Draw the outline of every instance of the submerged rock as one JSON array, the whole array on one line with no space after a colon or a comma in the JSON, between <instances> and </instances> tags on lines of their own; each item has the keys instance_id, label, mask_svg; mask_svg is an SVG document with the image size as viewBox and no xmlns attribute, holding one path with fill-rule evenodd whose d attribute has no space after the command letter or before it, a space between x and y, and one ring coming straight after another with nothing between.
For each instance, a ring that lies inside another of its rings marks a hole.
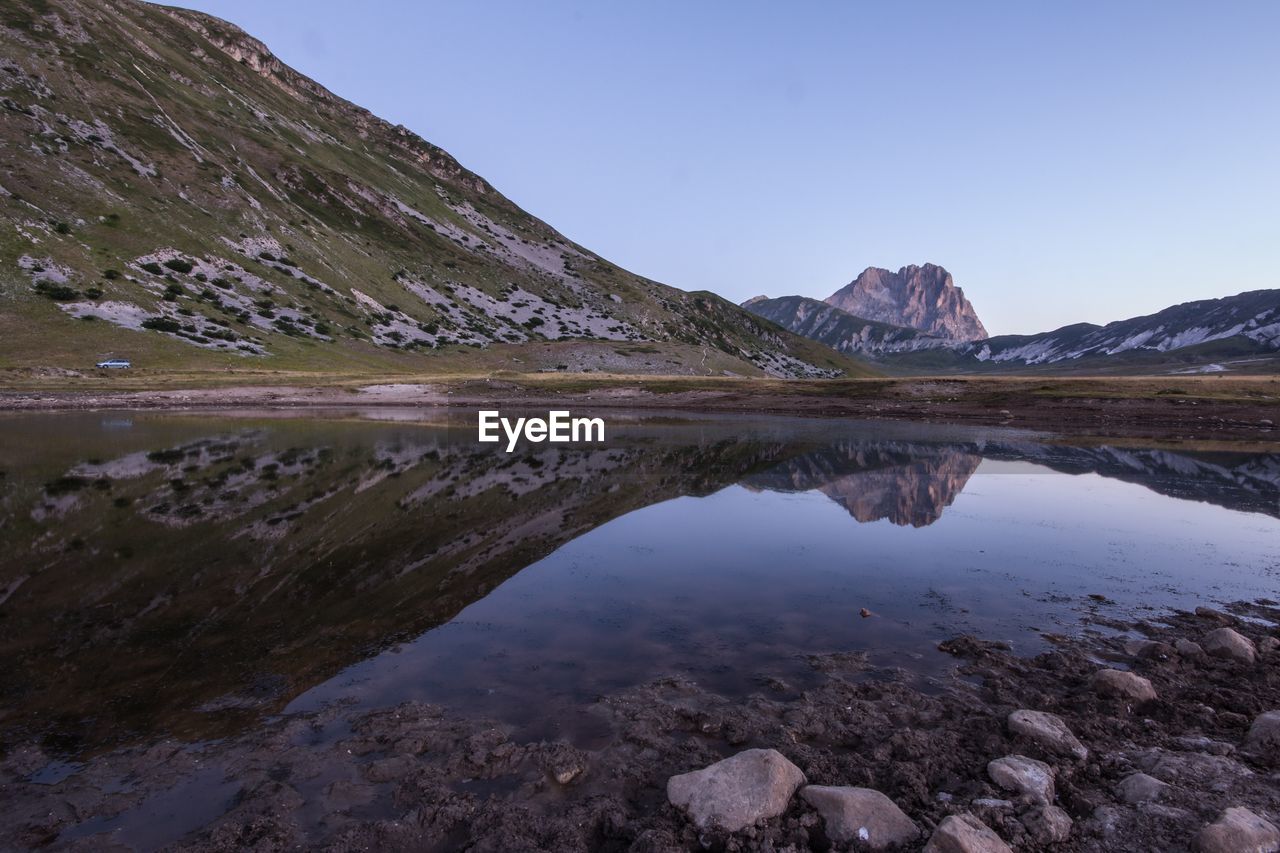
<instances>
[{"instance_id":1,"label":"submerged rock","mask_svg":"<svg viewBox=\"0 0 1280 853\"><path fill-rule=\"evenodd\" d=\"M1020 755L1011 755L989 762L987 769L989 776L998 786L1017 793L1039 803L1051 803L1055 796L1054 771L1051 766L1043 762Z\"/></svg>"},{"instance_id":2,"label":"submerged rock","mask_svg":"<svg viewBox=\"0 0 1280 853\"><path fill-rule=\"evenodd\" d=\"M1228 627L1222 627L1211 632L1203 638L1202 646L1209 655L1220 658L1234 660L1244 663L1253 664L1256 659L1256 650L1252 641Z\"/></svg>"},{"instance_id":3,"label":"submerged rock","mask_svg":"<svg viewBox=\"0 0 1280 853\"><path fill-rule=\"evenodd\" d=\"M1120 799L1126 803L1131 804L1158 800L1170 789L1170 785L1143 772L1136 772L1124 778L1117 786L1116 792Z\"/></svg>"},{"instance_id":4,"label":"submerged rock","mask_svg":"<svg viewBox=\"0 0 1280 853\"><path fill-rule=\"evenodd\" d=\"M752 825L758 820L776 817L785 811L794 792L806 781L803 772L780 753L771 749L750 749L702 769L670 777L667 789L669 802L683 810L701 828L713 827L734 833Z\"/></svg>"},{"instance_id":5,"label":"submerged rock","mask_svg":"<svg viewBox=\"0 0 1280 853\"><path fill-rule=\"evenodd\" d=\"M1010 712L1007 721L1009 729L1016 734L1023 735L1049 751L1083 760L1088 757L1088 750L1076 737L1061 718L1051 713L1023 709Z\"/></svg>"},{"instance_id":6,"label":"submerged rock","mask_svg":"<svg viewBox=\"0 0 1280 853\"><path fill-rule=\"evenodd\" d=\"M1275 825L1243 807L1232 807L1226 809L1217 821L1203 828L1197 837L1197 847L1204 853L1275 853L1280 850L1280 830Z\"/></svg>"},{"instance_id":7,"label":"submerged rock","mask_svg":"<svg viewBox=\"0 0 1280 853\"><path fill-rule=\"evenodd\" d=\"M1124 645L1126 653L1135 657L1154 660L1167 660L1176 654L1175 648L1164 642L1142 639L1128 641Z\"/></svg>"},{"instance_id":8,"label":"submerged rock","mask_svg":"<svg viewBox=\"0 0 1280 853\"><path fill-rule=\"evenodd\" d=\"M857 840L861 846L874 851L907 844L920 836L920 829L889 797L873 789L853 787L834 787L809 785L800 790L800 796L814 807L823 818L828 837L839 844Z\"/></svg>"},{"instance_id":9,"label":"submerged rock","mask_svg":"<svg viewBox=\"0 0 1280 853\"><path fill-rule=\"evenodd\" d=\"M1132 672L1110 669L1104 669L1097 672L1091 682L1093 690L1101 695L1113 697L1140 704L1158 699L1157 693L1149 680Z\"/></svg>"},{"instance_id":10,"label":"submerged rock","mask_svg":"<svg viewBox=\"0 0 1280 853\"><path fill-rule=\"evenodd\" d=\"M1013 853L1012 849L993 831L978 819L970 815L962 814L947 817L938 825L924 849L924 853Z\"/></svg>"}]
</instances>

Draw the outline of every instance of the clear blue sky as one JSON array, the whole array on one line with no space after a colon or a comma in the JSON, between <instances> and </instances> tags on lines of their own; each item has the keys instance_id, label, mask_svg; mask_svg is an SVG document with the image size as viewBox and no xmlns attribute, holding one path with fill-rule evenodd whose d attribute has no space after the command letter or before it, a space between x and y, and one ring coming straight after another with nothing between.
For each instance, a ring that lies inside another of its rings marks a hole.
<instances>
[{"instance_id":1,"label":"clear blue sky","mask_svg":"<svg viewBox=\"0 0 1280 853\"><path fill-rule=\"evenodd\" d=\"M340 94L440 145L517 202L576 241L633 271L682 288L712 290L738 302L757 293L827 296L866 267L935 262L950 269L993 334L1040 331L1077 321L1107 322L1184 301L1280 285L1280 2L838 2L459 2L275 0L191 0L188 4L237 23L266 42L281 59Z\"/></svg>"}]
</instances>

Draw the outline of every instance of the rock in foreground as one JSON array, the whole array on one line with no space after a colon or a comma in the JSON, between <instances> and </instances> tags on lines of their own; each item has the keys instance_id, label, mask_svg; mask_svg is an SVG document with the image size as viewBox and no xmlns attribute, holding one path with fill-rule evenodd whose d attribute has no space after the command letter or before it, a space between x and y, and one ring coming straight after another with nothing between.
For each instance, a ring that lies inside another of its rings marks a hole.
<instances>
[{"instance_id":1,"label":"rock in foreground","mask_svg":"<svg viewBox=\"0 0 1280 853\"><path fill-rule=\"evenodd\" d=\"M1043 762L1020 755L1010 755L990 762L987 769L992 781L1004 789L1013 791L1037 803L1051 803L1055 796L1054 772L1052 767Z\"/></svg>"},{"instance_id":2,"label":"rock in foreground","mask_svg":"<svg viewBox=\"0 0 1280 853\"><path fill-rule=\"evenodd\" d=\"M1124 778L1117 786L1116 793L1123 802L1130 804L1135 804L1159 800L1170 789L1170 785L1143 772L1135 772Z\"/></svg>"},{"instance_id":3,"label":"rock in foreground","mask_svg":"<svg viewBox=\"0 0 1280 853\"><path fill-rule=\"evenodd\" d=\"M924 849L924 853L1013 853L1012 849L993 831L978 819L969 815L954 815L946 818L937 827Z\"/></svg>"},{"instance_id":4,"label":"rock in foreground","mask_svg":"<svg viewBox=\"0 0 1280 853\"><path fill-rule=\"evenodd\" d=\"M683 811L701 828L713 827L734 833L752 825L758 820L776 817L785 811L793 794L806 781L803 772L780 753L771 749L750 749L697 771L670 777L667 787L668 800Z\"/></svg>"},{"instance_id":5,"label":"rock in foreground","mask_svg":"<svg viewBox=\"0 0 1280 853\"><path fill-rule=\"evenodd\" d=\"M920 829L895 803L883 794L873 789L853 787L835 787L810 785L801 790L801 797L816 809L823 818L828 837L834 842L843 843L857 840L861 846L873 850L880 850L909 843L919 837Z\"/></svg>"},{"instance_id":6,"label":"rock in foreground","mask_svg":"<svg viewBox=\"0 0 1280 853\"><path fill-rule=\"evenodd\" d=\"M1201 830L1197 838L1197 847L1204 853L1275 853L1280 850L1280 830L1273 824L1244 807L1233 807L1226 809L1217 821Z\"/></svg>"},{"instance_id":7,"label":"rock in foreground","mask_svg":"<svg viewBox=\"0 0 1280 853\"><path fill-rule=\"evenodd\" d=\"M1009 729L1016 734L1026 737L1049 751L1081 760L1087 759L1088 750L1076 737L1061 718L1051 713L1023 709L1011 712L1007 720Z\"/></svg>"},{"instance_id":8,"label":"rock in foreground","mask_svg":"<svg viewBox=\"0 0 1280 853\"><path fill-rule=\"evenodd\" d=\"M1208 654L1215 657L1251 664L1256 661L1256 649L1253 642L1230 627L1222 627L1211 632L1204 637L1201 645Z\"/></svg>"},{"instance_id":9,"label":"rock in foreground","mask_svg":"<svg viewBox=\"0 0 1280 853\"><path fill-rule=\"evenodd\" d=\"M1066 841L1070 836L1073 825L1073 821L1065 810L1053 805L1044 805L1031 810L1020 819L1032 837L1041 844L1054 844Z\"/></svg>"}]
</instances>

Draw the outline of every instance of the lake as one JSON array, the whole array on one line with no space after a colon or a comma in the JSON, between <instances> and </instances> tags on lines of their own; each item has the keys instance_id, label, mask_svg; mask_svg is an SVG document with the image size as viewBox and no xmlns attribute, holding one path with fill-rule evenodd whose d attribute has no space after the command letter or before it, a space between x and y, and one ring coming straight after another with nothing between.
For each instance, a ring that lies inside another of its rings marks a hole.
<instances>
[{"instance_id":1,"label":"lake","mask_svg":"<svg viewBox=\"0 0 1280 853\"><path fill-rule=\"evenodd\" d=\"M613 735L592 710L598 700L665 677L685 678L726 699L743 700L775 681L802 691L822 677L813 656L865 652L865 679L893 674L927 693L954 664L936 645L961 633L1007 642L1020 654L1037 654L1059 634L1122 631L1115 620L1207 604L1275 597L1280 586L1280 454L1053 440L1021 431L837 420L614 413L603 445L522 445L511 455L477 441L459 413L388 411L302 415L114 412L8 416L0 420L0 742L6 752L37 743L44 759L29 781L53 786L115 751L170 739L191 745L235 737L283 718L329 711L334 719L415 700L508 725L517 736L597 749ZM84 825L149 847L212 817L149 820L145 809Z\"/></svg>"}]
</instances>

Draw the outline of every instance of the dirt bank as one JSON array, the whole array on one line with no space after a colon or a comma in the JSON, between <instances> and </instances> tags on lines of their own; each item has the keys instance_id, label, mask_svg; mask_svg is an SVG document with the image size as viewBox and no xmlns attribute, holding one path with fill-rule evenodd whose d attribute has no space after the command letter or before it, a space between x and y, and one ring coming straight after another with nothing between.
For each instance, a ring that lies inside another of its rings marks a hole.
<instances>
[{"instance_id":1,"label":"dirt bank","mask_svg":"<svg viewBox=\"0 0 1280 853\"><path fill-rule=\"evenodd\" d=\"M372 384L279 385L115 390L101 383L82 389L77 385L40 390L0 391L0 411L118 409L450 407L463 410L495 405L528 408L570 408L582 412L616 408L764 413L905 420L984 425L1008 425L1069 435L1097 435L1168 440L1280 440L1280 379L1265 377L1219 379L1199 377L1123 378L969 378L797 381L673 377L497 376L429 381L406 380Z\"/></svg>"},{"instance_id":2,"label":"dirt bank","mask_svg":"<svg viewBox=\"0 0 1280 853\"><path fill-rule=\"evenodd\" d=\"M200 851L297 849L482 850L832 850L821 817L797 795L783 814L735 834L700 829L666 800L666 779L752 747L775 748L801 769L811 783L871 787L889 796L923 831L915 850L948 814L974 814L1018 850L1184 850L1227 807L1242 806L1271 821L1280 820L1280 788L1274 748L1264 754L1241 747L1256 716L1280 707L1279 607L1263 602L1133 623L1087 617L1096 627L1075 638L1055 637L1053 651L1026 660L995 644L964 636L941 645L957 661L954 675L916 686L900 671L871 668L859 653L810 657L823 680L803 693L776 679L762 679L747 701L728 701L682 679L666 679L593 702L589 713L599 724L558 741L520 741L498 723L455 718L439 707L414 703L362 714L343 707L280 720L260 732L194 747L169 742L95 757L81 766L59 765L33 746L13 751L0 765L0 819L15 847L110 850L115 840ZM1013 753L1044 760L1055 773L1056 803L1073 821L1066 841L1050 844L1036 833L1032 804L992 782L987 763ZM1082 761L1010 731L1007 717L1018 708L1058 714L1089 751ZM1143 702L1102 695L1092 680L1100 668L1130 670L1150 680L1158 698ZM1228 624L1259 650L1253 663L1212 656L1189 645ZM1140 771L1155 779L1145 800L1119 783Z\"/></svg>"}]
</instances>

